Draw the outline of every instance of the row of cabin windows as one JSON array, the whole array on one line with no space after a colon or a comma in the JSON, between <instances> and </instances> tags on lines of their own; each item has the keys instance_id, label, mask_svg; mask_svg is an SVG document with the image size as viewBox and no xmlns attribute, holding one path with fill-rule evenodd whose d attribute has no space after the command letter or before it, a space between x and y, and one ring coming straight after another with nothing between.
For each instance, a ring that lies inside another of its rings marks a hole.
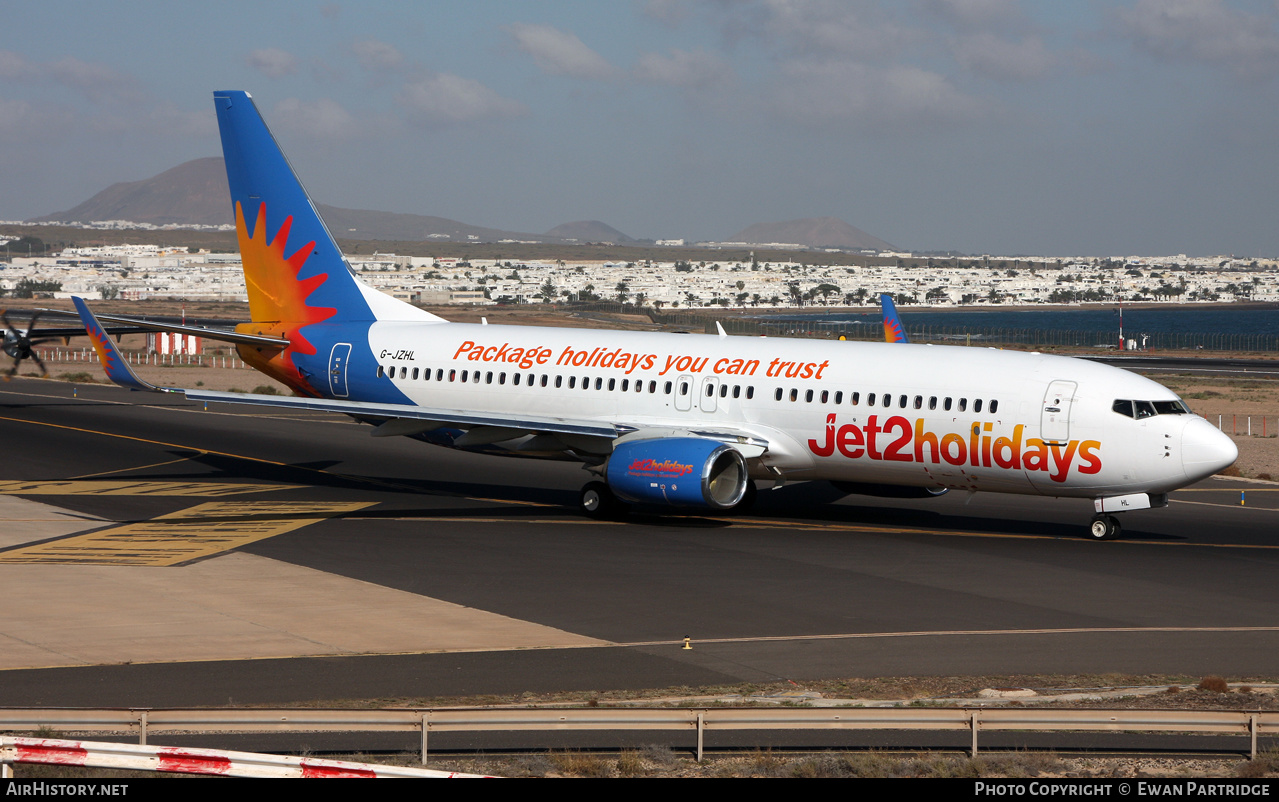
<instances>
[{"instance_id":1,"label":"row of cabin windows","mask_svg":"<svg viewBox=\"0 0 1279 802\"><path fill-rule=\"evenodd\" d=\"M508 379L507 372L449 369L446 376L445 369L435 369L434 381L483 383L505 385ZM705 390L707 398L715 395L717 385L719 398L741 398L745 389L745 398L754 399L754 386L706 383ZM943 411L967 412L969 399L931 396L927 400L928 410L938 410L939 401ZM843 404L844 391L804 390L804 402ZM550 386L553 378L548 374L528 374L512 373L510 379L513 386ZM631 392L631 379L593 377L593 389L612 391ZM404 379L432 381L432 370L398 366L398 378ZM925 398L921 395L910 396L902 393L896 397L898 408L924 409ZM866 393L866 406L893 407L894 396L890 393L876 394ZM396 378L397 367L378 366L377 377ZM861 392L848 393L850 405L857 406L861 403ZM592 389L592 377L582 376L580 383L581 390ZM984 399L973 399L972 409L973 413L982 413ZM688 395L691 388L689 381L680 381L679 395ZM570 375L567 379L567 389L577 389L579 377ZM643 393L645 381L636 379L633 384L633 393ZM671 380L661 384L662 394L670 395L674 389ZM553 386L562 389L565 385L565 376L554 375ZM659 387L658 381L649 380L647 390L651 394L657 394ZM800 397L799 389L791 388L788 395L790 401L797 402ZM780 387L775 389L775 400L782 401L788 391ZM989 400L988 412L992 414L998 411L998 400Z\"/></svg>"},{"instance_id":2,"label":"row of cabin windows","mask_svg":"<svg viewBox=\"0 0 1279 802\"><path fill-rule=\"evenodd\" d=\"M456 370L435 369L434 381L482 383L505 385L508 379L507 372ZM645 391L645 381L637 379L633 381L627 378L622 379L582 376L579 387L585 391L590 389L641 393ZM579 388L578 376L557 376L513 373L509 378L513 386L536 386L575 389ZM746 399L754 399L754 386L720 384L719 394L720 398L741 398L744 394ZM404 379L432 381L432 370L399 366L397 378ZM393 379L397 377L397 367L378 366L377 378L388 377ZM654 394L659 392L659 383L653 379L647 382L647 393ZM670 395L674 388L673 382L665 381L661 386L661 393ZM689 382L680 382L680 395L687 395L690 391ZM707 385L707 396L715 393L713 386Z\"/></svg>"},{"instance_id":3,"label":"row of cabin windows","mask_svg":"<svg viewBox=\"0 0 1279 802\"><path fill-rule=\"evenodd\" d=\"M951 397L940 398L936 396L925 397L921 395L898 394L896 398L896 406L902 409L912 408L918 410L923 409L926 402L928 410L937 410L940 402L941 408L945 411L967 412L969 399L962 397L956 400ZM838 391L808 389L803 392L804 401L808 403L818 402L824 404L833 403L838 406L843 403L844 392ZM865 395L866 406L881 406L885 408L893 408L894 396L890 393L877 394L873 392ZM787 396L792 403L800 400L800 390L792 388L788 391L778 386L775 391L775 400L781 401ZM851 392L849 396L849 403L853 406L861 405L861 392ZM981 413L983 408L983 399L974 399L972 403L972 413ZM998 400L989 400L988 411L991 415L998 411Z\"/></svg>"}]
</instances>

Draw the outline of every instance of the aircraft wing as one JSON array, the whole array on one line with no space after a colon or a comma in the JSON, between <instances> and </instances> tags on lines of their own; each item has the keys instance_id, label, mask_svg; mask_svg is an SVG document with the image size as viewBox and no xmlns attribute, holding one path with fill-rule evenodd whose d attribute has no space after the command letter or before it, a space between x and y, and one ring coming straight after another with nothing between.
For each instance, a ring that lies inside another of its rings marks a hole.
<instances>
[{"instance_id":1,"label":"aircraft wing","mask_svg":"<svg viewBox=\"0 0 1279 802\"><path fill-rule=\"evenodd\" d=\"M103 315L94 315L95 319L110 326L104 330L113 335L148 332L170 332L194 335L215 340L258 347L274 347L283 348L289 346L289 341L283 338L242 333L227 329L188 325L121 316ZM83 333L82 326L73 329L41 330L41 336L77 336ZM40 310L44 314L72 315L64 310L51 310Z\"/></svg>"},{"instance_id":2,"label":"aircraft wing","mask_svg":"<svg viewBox=\"0 0 1279 802\"><path fill-rule=\"evenodd\" d=\"M511 437L518 436L518 432L566 434L614 438L629 430L623 425L556 417L528 416L498 416L466 410L317 398L295 397L170 388L154 388L166 392L181 392L190 400L238 403L342 413L363 419L389 419L412 420L453 426L459 428L492 427L512 431ZM390 431L398 435L402 431Z\"/></svg>"},{"instance_id":3,"label":"aircraft wing","mask_svg":"<svg viewBox=\"0 0 1279 802\"><path fill-rule=\"evenodd\" d=\"M406 420L465 428L485 427L510 431L510 438L524 433L549 433L614 438L634 428L599 421L543 416L498 416L457 409L434 408L402 404L374 403L332 399L232 393L156 386L136 376L121 355L101 324L81 298L73 300L106 373L113 382L128 389L158 392L182 393L191 400L229 402L342 413L362 419ZM386 432L391 435L407 433L402 426ZM419 427L416 431L429 431L430 425Z\"/></svg>"},{"instance_id":4,"label":"aircraft wing","mask_svg":"<svg viewBox=\"0 0 1279 802\"><path fill-rule=\"evenodd\" d=\"M627 435L640 438L667 436L694 436L730 444L748 457L756 457L768 450L768 441L753 432L739 431L731 427L695 427L698 431L650 429L644 424L553 416L523 415L499 415L466 410L399 404L241 393L156 386L139 378L131 369L94 315L81 298L73 298L74 302L107 375L115 384L135 390L183 394L193 401L233 403L340 413L368 422L381 422L373 432L374 436L389 436L421 433L444 427L466 429L466 433L455 440L458 445L481 445L531 434L567 435L612 441Z\"/></svg>"},{"instance_id":5,"label":"aircraft wing","mask_svg":"<svg viewBox=\"0 0 1279 802\"><path fill-rule=\"evenodd\" d=\"M651 428L642 424L544 416L506 416L478 413L470 410L312 398L238 393L192 389L151 387L160 392L182 392L188 400L248 404L341 413L368 422L385 419L373 432L373 436L390 436L419 433L442 427L466 429L467 433L456 441L460 445L477 445L511 439L528 434L553 434L603 438L611 441L630 434L636 440L667 436L693 436L730 444L749 458L761 456L768 450L769 442L757 433L728 427L695 426L684 429ZM116 381L123 386L134 387L126 381Z\"/></svg>"},{"instance_id":6,"label":"aircraft wing","mask_svg":"<svg viewBox=\"0 0 1279 802\"><path fill-rule=\"evenodd\" d=\"M84 326L63 326L53 327L43 326L36 329L28 329L24 331L15 326L12 330L20 334L38 337L41 342L56 340L72 337L84 336L85 332ZM113 336L142 333L152 330L137 327L119 326L112 325L106 330Z\"/></svg>"}]
</instances>

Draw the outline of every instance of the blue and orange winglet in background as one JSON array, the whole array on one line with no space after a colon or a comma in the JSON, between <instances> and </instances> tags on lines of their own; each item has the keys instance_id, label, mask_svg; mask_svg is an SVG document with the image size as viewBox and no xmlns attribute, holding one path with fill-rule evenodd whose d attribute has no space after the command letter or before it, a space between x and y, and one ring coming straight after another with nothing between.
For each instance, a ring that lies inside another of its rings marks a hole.
<instances>
[{"instance_id":1,"label":"blue and orange winglet in background","mask_svg":"<svg viewBox=\"0 0 1279 802\"><path fill-rule=\"evenodd\" d=\"M890 295L883 292L880 296L885 336L885 341L889 343L908 343L909 341Z\"/></svg>"},{"instance_id":2,"label":"blue and orange winglet in background","mask_svg":"<svg viewBox=\"0 0 1279 802\"><path fill-rule=\"evenodd\" d=\"M115 384L135 390L160 391L162 389L140 379L134 374L105 330L80 297L72 297L73 301L106 374Z\"/></svg>"}]
</instances>

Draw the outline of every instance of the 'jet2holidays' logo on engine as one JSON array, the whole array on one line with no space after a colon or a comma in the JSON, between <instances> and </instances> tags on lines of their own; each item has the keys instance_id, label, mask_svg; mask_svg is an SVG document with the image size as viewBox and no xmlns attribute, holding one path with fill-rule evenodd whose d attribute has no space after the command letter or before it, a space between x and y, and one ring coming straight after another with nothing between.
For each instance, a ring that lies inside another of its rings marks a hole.
<instances>
[{"instance_id":1,"label":"'jet2holidays' logo on engine","mask_svg":"<svg viewBox=\"0 0 1279 802\"><path fill-rule=\"evenodd\" d=\"M925 419L916 419L913 425L903 416L890 416L880 424L878 415L870 415L863 426L851 423L836 427L836 414L828 414L826 422L824 443L810 438L807 443L809 450L817 456L830 457L837 451L849 459L868 458L874 460L996 467L1014 470L1046 471L1054 482L1064 482L1073 463L1080 474L1097 474L1101 469L1100 440L1071 440L1064 444L1049 444L1038 438L1023 439L1024 424L1015 425L1011 436L995 436L992 422L974 422L967 436L952 432L940 436L925 429Z\"/></svg>"},{"instance_id":2,"label":"'jet2holidays' logo on engine","mask_svg":"<svg viewBox=\"0 0 1279 802\"><path fill-rule=\"evenodd\" d=\"M694 466L690 464L683 464L669 459L659 462L650 458L634 460L628 468L628 472L637 475L650 475L660 474L678 476L682 476L693 472Z\"/></svg>"}]
</instances>

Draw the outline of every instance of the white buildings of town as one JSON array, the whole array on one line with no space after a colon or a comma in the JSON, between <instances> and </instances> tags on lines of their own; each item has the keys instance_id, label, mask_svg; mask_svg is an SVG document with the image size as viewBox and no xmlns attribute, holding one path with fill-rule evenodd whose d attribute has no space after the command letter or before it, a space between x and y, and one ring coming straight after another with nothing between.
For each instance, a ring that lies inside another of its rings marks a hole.
<instances>
[{"instance_id":1,"label":"white buildings of town","mask_svg":"<svg viewBox=\"0 0 1279 802\"><path fill-rule=\"evenodd\" d=\"M984 257L943 258L894 253L870 258L868 266L823 265L771 260L769 252L757 252L750 261L717 260L715 251L707 251L703 261L619 262L584 261L524 262L509 260L412 257L383 254L350 257L351 265L369 284L402 299L425 304L462 303L541 303L551 300L620 300L668 309L713 306L772 308L870 306L880 292L891 292L901 302L936 306L1092 302L1141 299L1179 303L1207 300L1279 300L1279 272L1275 260L1169 257L1066 258ZM74 248L46 257L13 257L11 263L0 262L0 290L10 294L33 282L62 285L55 295L129 299L244 300L245 292L238 254L199 252L145 245L123 245L98 248Z\"/></svg>"}]
</instances>

